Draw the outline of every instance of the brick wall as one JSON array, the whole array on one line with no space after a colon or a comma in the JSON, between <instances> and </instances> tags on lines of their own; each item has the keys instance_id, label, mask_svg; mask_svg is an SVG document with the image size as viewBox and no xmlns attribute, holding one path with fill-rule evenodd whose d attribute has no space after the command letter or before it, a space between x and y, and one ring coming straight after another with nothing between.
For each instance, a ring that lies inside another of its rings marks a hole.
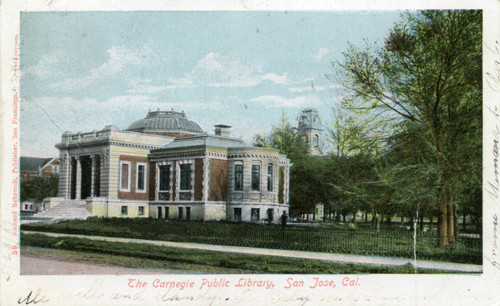
<instances>
[{"instance_id":1,"label":"brick wall","mask_svg":"<svg viewBox=\"0 0 500 306\"><path fill-rule=\"evenodd\" d=\"M197 201L202 201L203 195L203 176L204 178L203 171L203 159L195 159L194 170L194 180L195 178L194 187L194 200Z\"/></svg>"},{"instance_id":2,"label":"brick wall","mask_svg":"<svg viewBox=\"0 0 500 306\"><path fill-rule=\"evenodd\" d=\"M155 162L151 162L149 165L149 180L148 182L149 188L148 192L150 201L154 201L155 199L155 195L156 189L155 191L156 175L156 164Z\"/></svg>"},{"instance_id":3,"label":"brick wall","mask_svg":"<svg viewBox=\"0 0 500 306\"><path fill-rule=\"evenodd\" d=\"M131 163L130 165L129 174L131 176L130 183L130 192L122 191L118 190L118 199L139 200L148 200L149 196L148 195L149 186L148 186L150 182L149 177L146 172L145 177L149 182L145 182L145 192L136 192L136 181L137 177L136 173L137 163L148 163L147 157L134 156L126 155L120 155L119 161L127 161ZM151 172L150 167L146 167L147 171Z\"/></svg>"},{"instance_id":4,"label":"brick wall","mask_svg":"<svg viewBox=\"0 0 500 306\"><path fill-rule=\"evenodd\" d=\"M228 171L228 165L226 160L210 159L210 169L209 171L210 175L209 196L208 201L227 201L227 193Z\"/></svg>"}]
</instances>

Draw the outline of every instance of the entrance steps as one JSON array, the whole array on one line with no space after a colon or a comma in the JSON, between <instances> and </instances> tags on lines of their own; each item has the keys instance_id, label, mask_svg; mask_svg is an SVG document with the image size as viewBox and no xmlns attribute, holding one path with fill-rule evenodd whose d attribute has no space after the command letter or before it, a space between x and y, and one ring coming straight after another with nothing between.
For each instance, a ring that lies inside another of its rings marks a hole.
<instances>
[{"instance_id":1,"label":"entrance steps","mask_svg":"<svg viewBox=\"0 0 500 306\"><path fill-rule=\"evenodd\" d=\"M92 215L87 211L86 206L85 200L67 200L49 210L43 211L33 215L33 219L50 219L54 220L69 219L85 219Z\"/></svg>"}]
</instances>

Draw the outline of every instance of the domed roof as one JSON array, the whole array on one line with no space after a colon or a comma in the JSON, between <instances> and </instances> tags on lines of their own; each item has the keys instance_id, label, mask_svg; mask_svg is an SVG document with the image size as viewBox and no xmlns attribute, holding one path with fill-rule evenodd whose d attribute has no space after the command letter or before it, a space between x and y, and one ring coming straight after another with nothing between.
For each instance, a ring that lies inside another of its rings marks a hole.
<instances>
[{"instance_id":1,"label":"domed roof","mask_svg":"<svg viewBox=\"0 0 500 306\"><path fill-rule=\"evenodd\" d=\"M129 131L155 133L177 133L198 134L203 132L200 126L196 123L187 119L184 112L164 111L156 110L158 111L149 111L146 117L131 124L127 129Z\"/></svg>"}]
</instances>

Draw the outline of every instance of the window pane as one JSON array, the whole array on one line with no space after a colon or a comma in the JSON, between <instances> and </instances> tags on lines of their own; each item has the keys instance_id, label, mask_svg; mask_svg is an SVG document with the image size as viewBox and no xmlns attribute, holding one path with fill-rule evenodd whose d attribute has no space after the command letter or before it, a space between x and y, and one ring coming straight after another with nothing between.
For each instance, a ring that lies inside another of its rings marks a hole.
<instances>
[{"instance_id":1,"label":"window pane","mask_svg":"<svg viewBox=\"0 0 500 306\"><path fill-rule=\"evenodd\" d=\"M267 181L267 189L268 191L272 191L273 189L273 169L272 165L270 165L268 166Z\"/></svg>"},{"instance_id":2,"label":"window pane","mask_svg":"<svg viewBox=\"0 0 500 306\"><path fill-rule=\"evenodd\" d=\"M260 218L259 213L260 215L260 210L257 208L252 208L251 211L251 220L252 222L256 222L259 221Z\"/></svg>"},{"instance_id":3,"label":"window pane","mask_svg":"<svg viewBox=\"0 0 500 306\"><path fill-rule=\"evenodd\" d=\"M243 165L235 165L235 185L234 189L238 191L244 190L243 189Z\"/></svg>"},{"instance_id":4,"label":"window pane","mask_svg":"<svg viewBox=\"0 0 500 306\"><path fill-rule=\"evenodd\" d=\"M160 184L159 189L161 191L169 191L170 189L170 166L168 165L161 165L163 166L159 166L159 181L160 179L159 186Z\"/></svg>"},{"instance_id":5,"label":"window pane","mask_svg":"<svg viewBox=\"0 0 500 306\"><path fill-rule=\"evenodd\" d=\"M190 190L191 188L191 166L190 164L180 165L181 173L181 180L180 189L183 190Z\"/></svg>"},{"instance_id":6,"label":"window pane","mask_svg":"<svg viewBox=\"0 0 500 306\"><path fill-rule=\"evenodd\" d=\"M258 165L252 165L252 190L256 191L260 190L260 166Z\"/></svg>"},{"instance_id":7,"label":"window pane","mask_svg":"<svg viewBox=\"0 0 500 306\"><path fill-rule=\"evenodd\" d=\"M139 191L143 191L144 189L145 168L145 166L143 165L138 165L137 182L137 188Z\"/></svg>"},{"instance_id":8,"label":"window pane","mask_svg":"<svg viewBox=\"0 0 500 306\"><path fill-rule=\"evenodd\" d=\"M122 163L121 174L121 189L126 189L130 188L128 186L129 168L129 164Z\"/></svg>"}]
</instances>

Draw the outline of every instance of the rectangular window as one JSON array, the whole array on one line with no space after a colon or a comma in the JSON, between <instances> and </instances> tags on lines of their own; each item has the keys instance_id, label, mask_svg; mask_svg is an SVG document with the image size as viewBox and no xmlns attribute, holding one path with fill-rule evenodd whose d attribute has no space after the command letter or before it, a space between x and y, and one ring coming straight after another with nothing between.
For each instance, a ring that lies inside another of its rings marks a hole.
<instances>
[{"instance_id":1,"label":"rectangular window","mask_svg":"<svg viewBox=\"0 0 500 306\"><path fill-rule=\"evenodd\" d=\"M235 180L234 185L235 183L234 190L237 191L242 191L243 189L243 165L235 165Z\"/></svg>"},{"instance_id":2,"label":"rectangular window","mask_svg":"<svg viewBox=\"0 0 500 306\"><path fill-rule=\"evenodd\" d=\"M192 175L191 164L184 164L180 165L180 189L179 200L182 200L187 201L191 200L191 183Z\"/></svg>"},{"instance_id":3,"label":"rectangular window","mask_svg":"<svg viewBox=\"0 0 500 306\"><path fill-rule=\"evenodd\" d=\"M169 207L165 207L165 217L163 218L168 219L169 217Z\"/></svg>"},{"instance_id":4,"label":"rectangular window","mask_svg":"<svg viewBox=\"0 0 500 306\"><path fill-rule=\"evenodd\" d=\"M234 221L239 222L241 221L241 208L234 208Z\"/></svg>"},{"instance_id":5,"label":"rectangular window","mask_svg":"<svg viewBox=\"0 0 500 306\"><path fill-rule=\"evenodd\" d=\"M178 207L178 219L181 220L183 219L183 207Z\"/></svg>"},{"instance_id":6,"label":"rectangular window","mask_svg":"<svg viewBox=\"0 0 500 306\"><path fill-rule=\"evenodd\" d=\"M267 215L268 221L272 222L274 219L274 210L271 208L270 207L267 211Z\"/></svg>"},{"instance_id":7,"label":"rectangular window","mask_svg":"<svg viewBox=\"0 0 500 306\"><path fill-rule=\"evenodd\" d=\"M121 215L128 215L128 207L126 206L121 206Z\"/></svg>"},{"instance_id":8,"label":"rectangular window","mask_svg":"<svg viewBox=\"0 0 500 306\"><path fill-rule=\"evenodd\" d=\"M181 176L180 181L181 179L180 186L180 190L191 190L191 164L182 164L184 165L180 165L180 169L181 173L180 174Z\"/></svg>"},{"instance_id":9,"label":"rectangular window","mask_svg":"<svg viewBox=\"0 0 500 306\"><path fill-rule=\"evenodd\" d=\"M170 200L170 165L162 165L160 166L159 167L159 190L158 199L167 201Z\"/></svg>"},{"instance_id":10,"label":"rectangular window","mask_svg":"<svg viewBox=\"0 0 500 306\"><path fill-rule=\"evenodd\" d=\"M130 191L130 162L120 162L120 191Z\"/></svg>"},{"instance_id":11,"label":"rectangular window","mask_svg":"<svg viewBox=\"0 0 500 306\"><path fill-rule=\"evenodd\" d=\"M268 165L267 180L267 190L268 192L272 192L273 190L273 167L272 165Z\"/></svg>"},{"instance_id":12,"label":"rectangular window","mask_svg":"<svg viewBox=\"0 0 500 306\"><path fill-rule=\"evenodd\" d=\"M138 209L138 214L139 216L143 216L144 214L144 206L139 206Z\"/></svg>"},{"instance_id":13,"label":"rectangular window","mask_svg":"<svg viewBox=\"0 0 500 306\"><path fill-rule=\"evenodd\" d=\"M260 217L260 209L256 208L252 208L251 211L251 221L253 222L255 222L259 221Z\"/></svg>"},{"instance_id":14,"label":"rectangular window","mask_svg":"<svg viewBox=\"0 0 500 306\"><path fill-rule=\"evenodd\" d=\"M136 183L136 191L139 192L145 192L145 182L146 174L145 176L146 169L146 165L142 163L138 163L137 166L136 174L137 178Z\"/></svg>"},{"instance_id":15,"label":"rectangular window","mask_svg":"<svg viewBox=\"0 0 500 306\"><path fill-rule=\"evenodd\" d=\"M251 186L253 191L259 191L260 189L260 165L252 165L252 171L251 182Z\"/></svg>"},{"instance_id":16,"label":"rectangular window","mask_svg":"<svg viewBox=\"0 0 500 306\"><path fill-rule=\"evenodd\" d=\"M162 207L157 207L157 218L160 219L162 218Z\"/></svg>"}]
</instances>

